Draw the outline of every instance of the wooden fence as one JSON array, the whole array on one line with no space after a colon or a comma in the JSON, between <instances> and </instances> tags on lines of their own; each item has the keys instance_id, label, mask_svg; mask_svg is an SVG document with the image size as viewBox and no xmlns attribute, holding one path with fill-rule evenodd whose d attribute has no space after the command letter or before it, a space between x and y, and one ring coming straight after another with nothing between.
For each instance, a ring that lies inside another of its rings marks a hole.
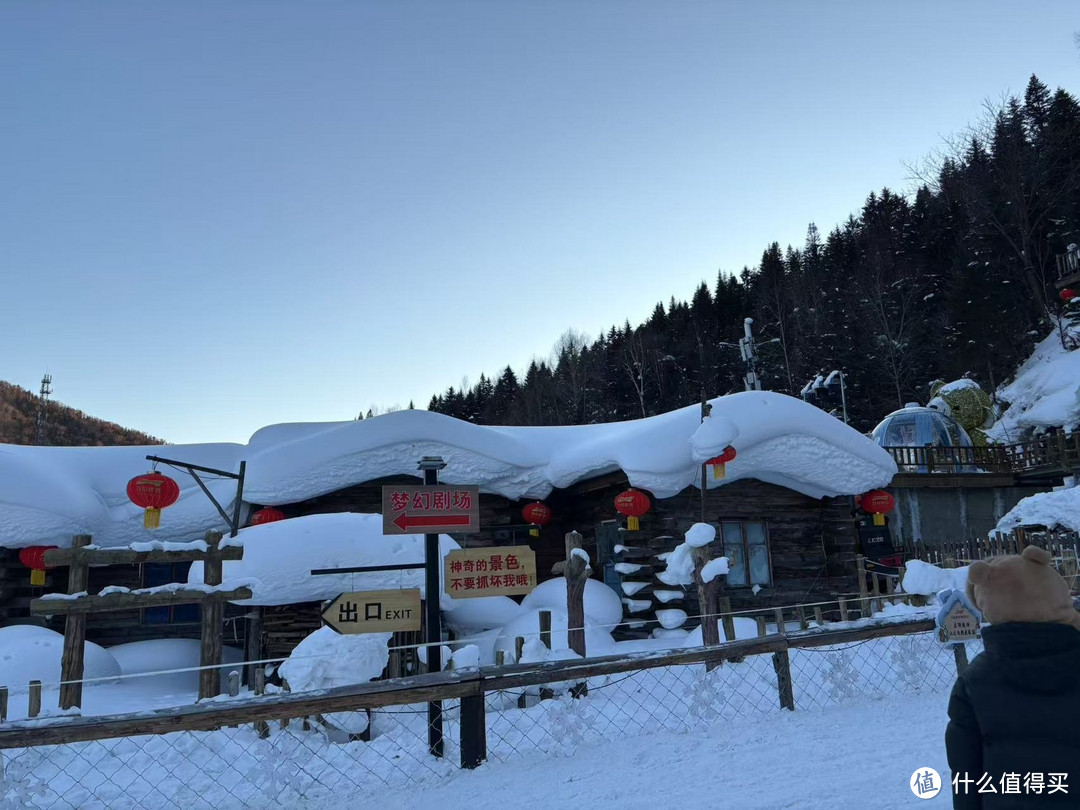
<instances>
[{"instance_id":1,"label":"wooden fence","mask_svg":"<svg viewBox=\"0 0 1080 810\"><path fill-rule=\"evenodd\" d=\"M794 711L795 705L788 650L816 648L929 632L935 625L929 618L904 622L874 623L859 627L839 629L818 628L785 635L781 626L771 635L714 646L684 650L469 669L342 687L311 694L278 694L223 704L203 704L145 713L65 719L55 718L46 726L34 721L0 724L0 750L189 731L209 731L246 724L263 725L285 719L422 704L431 701L460 700L461 744L461 767L477 767L487 756L486 694L556 683L583 683L589 678L624 674L661 668L704 664L713 668L751 656L771 654L777 677L777 707Z\"/></svg>"},{"instance_id":2,"label":"wooden fence","mask_svg":"<svg viewBox=\"0 0 1080 810\"><path fill-rule=\"evenodd\" d=\"M890 446L883 448L892 455L901 473L991 473L1020 475L1059 471L1064 473L1080 468L1080 433L1066 435L1062 430L1052 434L1017 444L966 447L948 446Z\"/></svg>"}]
</instances>

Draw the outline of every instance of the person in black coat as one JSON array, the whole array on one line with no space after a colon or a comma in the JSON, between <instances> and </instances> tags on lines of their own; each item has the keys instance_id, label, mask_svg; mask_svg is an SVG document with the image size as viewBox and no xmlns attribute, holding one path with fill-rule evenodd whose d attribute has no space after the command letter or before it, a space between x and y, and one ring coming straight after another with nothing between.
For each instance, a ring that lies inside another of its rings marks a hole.
<instances>
[{"instance_id":1,"label":"person in black coat","mask_svg":"<svg viewBox=\"0 0 1080 810\"><path fill-rule=\"evenodd\" d=\"M953 779L953 807L957 810L1002 810L1014 808L1080 808L1080 614L1074 609L1068 585L1051 566L1051 555L1045 550L1030 545L1020 554L972 563L968 573L967 596L991 625L982 629L984 650L958 678L949 700L946 748Z\"/></svg>"}]
</instances>

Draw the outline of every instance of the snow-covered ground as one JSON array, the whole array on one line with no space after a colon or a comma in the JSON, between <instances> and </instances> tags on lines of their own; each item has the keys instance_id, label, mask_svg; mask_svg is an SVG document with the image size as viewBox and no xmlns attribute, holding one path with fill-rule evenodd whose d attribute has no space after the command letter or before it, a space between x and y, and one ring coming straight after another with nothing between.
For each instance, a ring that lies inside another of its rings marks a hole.
<instances>
[{"instance_id":1,"label":"snow-covered ground","mask_svg":"<svg viewBox=\"0 0 1080 810\"><path fill-rule=\"evenodd\" d=\"M665 732L581 745L568 756L547 756L486 764L474 771L459 771L438 783L408 791L381 789L362 799L327 803L327 808L367 808L385 810L473 810L488 803L548 810L581 810L585 808L617 808L621 810L656 810L660 808L766 810L797 808L804 810L880 810L952 806L947 791L921 803L907 786L914 770L930 767L949 779L944 744L947 694L926 694L901 698L859 699L827 709L777 713L765 719L734 719L704 730L682 733Z\"/></svg>"}]
</instances>

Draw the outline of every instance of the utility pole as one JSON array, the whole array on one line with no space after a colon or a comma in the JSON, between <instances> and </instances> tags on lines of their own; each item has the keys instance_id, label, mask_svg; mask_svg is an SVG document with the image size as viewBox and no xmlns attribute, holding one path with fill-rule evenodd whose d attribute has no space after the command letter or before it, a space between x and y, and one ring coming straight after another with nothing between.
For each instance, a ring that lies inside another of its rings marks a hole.
<instances>
[{"instance_id":1,"label":"utility pole","mask_svg":"<svg viewBox=\"0 0 1080 810\"><path fill-rule=\"evenodd\" d=\"M52 392L51 385L52 379L50 374L45 373L42 378L36 418L36 444L40 446L47 444L47 438L46 433L49 398Z\"/></svg>"},{"instance_id":2,"label":"utility pole","mask_svg":"<svg viewBox=\"0 0 1080 810\"><path fill-rule=\"evenodd\" d=\"M425 537L425 557L426 565L425 588L425 607L426 613L424 625L428 672L440 673L442 669L441 650L442 639L440 605L442 589L440 585L441 559L438 533L427 533ZM428 731L429 751L436 759L444 755L443 712L442 702L437 700L428 702ZM417 466L424 472L424 486L438 486L438 472L447 466L442 458L424 456Z\"/></svg>"},{"instance_id":3,"label":"utility pole","mask_svg":"<svg viewBox=\"0 0 1080 810\"><path fill-rule=\"evenodd\" d=\"M753 319L748 317L744 319L744 337L739 340L739 347L747 370L743 380L747 391L761 390L760 381L756 373L756 347L752 332Z\"/></svg>"}]
</instances>

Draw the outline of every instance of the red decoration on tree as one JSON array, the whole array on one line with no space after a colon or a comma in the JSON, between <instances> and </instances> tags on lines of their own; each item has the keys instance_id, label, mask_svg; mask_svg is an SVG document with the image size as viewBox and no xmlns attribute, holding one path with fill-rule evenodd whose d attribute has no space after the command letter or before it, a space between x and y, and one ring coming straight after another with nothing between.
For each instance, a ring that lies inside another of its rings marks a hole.
<instances>
[{"instance_id":1,"label":"red decoration on tree","mask_svg":"<svg viewBox=\"0 0 1080 810\"><path fill-rule=\"evenodd\" d=\"M638 531L640 527L639 518L647 513L651 506L650 498L641 491L631 488L616 496L614 503L617 511L628 518L627 527L629 531Z\"/></svg>"},{"instance_id":2,"label":"red decoration on tree","mask_svg":"<svg viewBox=\"0 0 1080 810\"><path fill-rule=\"evenodd\" d=\"M541 502L534 502L525 506L522 511L523 518L532 525L530 532L530 536L538 537L540 533L539 529L550 522L552 514L551 510L548 506Z\"/></svg>"},{"instance_id":3,"label":"red decoration on tree","mask_svg":"<svg viewBox=\"0 0 1080 810\"><path fill-rule=\"evenodd\" d=\"M45 582L45 574L47 570L51 570L54 566L47 566L44 561L44 555L46 551L57 548L56 546L31 546L19 550L19 558L21 563L31 570L31 586L43 586Z\"/></svg>"},{"instance_id":4,"label":"red decoration on tree","mask_svg":"<svg viewBox=\"0 0 1080 810\"><path fill-rule=\"evenodd\" d=\"M1059 292L1059 298L1067 304L1077 297L1078 293L1074 290L1066 287Z\"/></svg>"},{"instance_id":5,"label":"red decoration on tree","mask_svg":"<svg viewBox=\"0 0 1080 810\"><path fill-rule=\"evenodd\" d=\"M709 460L707 464L712 467L714 479L721 479L725 477L725 465L735 459L737 454L735 448L729 445L724 450L720 455Z\"/></svg>"},{"instance_id":6,"label":"red decoration on tree","mask_svg":"<svg viewBox=\"0 0 1080 810\"><path fill-rule=\"evenodd\" d=\"M266 507L259 510L252 515L250 521L250 525L258 525L275 522L286 519L286 515L280 510L273 507Z\"/></svg>"},{"instance_id":7,"label":"red decoration on tree","mask_svg":"<svg viewBox=\"0 0 1080 810\"><path fill-rule=\"evenodd\" d=\"M144 529L155 529L159 527L161 510L174 504L179 498L180 488L174 480L158 473L154 472L132 478L127 484L127 495L134 504L144 509Z\"/></svg>"},{"instance_id":8,"label":"red decoration on tree","mask_svg":"<svg viewBox=\"0 0 1080 810\"><path fill-rule=\"evenodd\" d=\"M885 525L884 514L892 511L895 503L892 495L882 490L873 490L861 496L859 504L863 511L873 515L873 523L877 526Z\"/></svg>"}]
</instances>

